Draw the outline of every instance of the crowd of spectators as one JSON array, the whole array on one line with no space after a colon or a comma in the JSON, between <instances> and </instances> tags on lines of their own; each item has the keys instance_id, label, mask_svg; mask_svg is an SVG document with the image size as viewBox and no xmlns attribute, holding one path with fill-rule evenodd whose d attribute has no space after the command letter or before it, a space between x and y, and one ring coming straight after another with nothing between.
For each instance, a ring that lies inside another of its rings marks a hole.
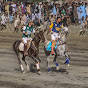
<instances>
[{"instance_id":1,"label":"crowd of spectators","mask_svg":"<svg viewBox=\"0 0 88 88\"><path fill-rule=\"evenodd\" d=\"M8 22L12 24L12 23L14 24L14 28L23 27L21 26L27 25L27 24L30 20L34 21L34 25L40 26L41 24L45 24L45 22L46 24L46 27L48 23L47 23L46 22L52 23L53 22L55 21L57 17L61 17L62 21L62 24L63 22L64 26L68 26L72 24L74 25L78 25L78 24L82 25L80 27L81 29L86 25L88 24L88 2L69 2L71 3L67 2L61 3L63 4L52 2L54 3L46 2L33 3L27 2L23 2L19 3L15 2L11 2L1 3L0 1L0 21L1 25L6 25L7 22L8 24ZM47 28L48 30L48 27Z\"/></svg>"}]
</instances>

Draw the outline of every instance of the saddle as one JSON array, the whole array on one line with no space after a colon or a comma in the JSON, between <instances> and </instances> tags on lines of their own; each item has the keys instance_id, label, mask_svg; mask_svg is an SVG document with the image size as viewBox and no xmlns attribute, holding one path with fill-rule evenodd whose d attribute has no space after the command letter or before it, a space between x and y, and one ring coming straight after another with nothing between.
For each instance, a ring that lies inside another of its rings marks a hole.
<instances>
[{"instance_id":1,"label":"saddle","mask_svg":"<svg viewBox=\"0 0 88 88\"><path fill-rule=\"evenodd\" d=\"M24 43L22 41L19 46L19 50L22 51L24 51Z\"/></svg>"},{"instance_id":2,"label":"saddle","mask_svg":"<svg viewBox=\"0 0 88 88\"><path fill-rule=\"evenodd\" d=\"M51 51L52 42L50 41L48 42L47 42L46 46L45 46L47 50L47 51ZM58 40L57 42L54 48L55 48L56 51L58 44Z\"/></svg>"},{"instance_id":3,"label":"saddle","mask_svg":"<svg viewBox=\"0 0 88 88\"><path fill-rule=\"evenodd\" d=\"M19 50L22 51L24 51L24 43L22 41L19 46ZM27 52L30 47L31 43L31 42L32 41L28 42L28 43Z\"/></svg>"}]
</instances>

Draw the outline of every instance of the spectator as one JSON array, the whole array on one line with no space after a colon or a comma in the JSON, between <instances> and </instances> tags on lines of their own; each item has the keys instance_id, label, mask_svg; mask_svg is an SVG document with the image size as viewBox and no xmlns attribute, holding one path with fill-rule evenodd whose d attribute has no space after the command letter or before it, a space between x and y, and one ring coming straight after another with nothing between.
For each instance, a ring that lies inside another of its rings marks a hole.
<instances>
[{"instance_id":1,"label":"spectator","mask_svg":"<svg viewBox=\"0 0 88 88\"><path fill-rule=\"evenodd\" d=\"M85 6L83 2L82 3L80 7L81 19L84 17L85 19L86 17L86 15Z\"/></svg>"},{"instance_id":2,"label":"spectator","mask_svg":"<svg viewBox=\"0 0 88 88\"><path fill-rule=\"evenodd\" d=\"M80 3L78 3L77 12L78 16L78 20L80 24L81 22L81 14L80 7Z\"/></svg>"},{"instance_id":3,"label":"spectator","mask_svg":"<svg viewBox=\"0 0 88 88\"><path fill-rule=\"evenodd\" d=\"M86 16L88 16L88 3L86 3L86 7L85 8L86 12Z\"/></svg>"},{"instance_id":4,"label":"spectator","mask_svg":"<svg viewBox=\"0 0 88 88\"><path fill-rule=\"evenodd\" d=\"M10 2L9 9L9 13L12 14L13 12L13 7L12 7Z\"/></svg>"},{"instance_id":5,"label":"spectator","mask_svg":"<svg viewBox=\"0 0 88 88\"><path fill-rule=\"evenodd\" d=\"M74 7L74 11L73 14L74 12L74 16L75 24L79 23L78 22L78 19L77 8L78 7L77 2Z\"/></svg>"},{"instance_id":6,"label":"spectator","mask_svg":"<svg viewBox=\"0 0 88 88\"><path fill-rule=\"evenodd\" d=\"M80 4L79 2L75 3L76 2L68 2L60 4L56 3L55 2L50 4L50 3L45 2L33 3L25 2L27 3L22 2L20 5L20 3L10 2L10 4L6 2L7 3L1 3L0 1L0 13L2 14L4 13L4 15L3 15L1 17L2 21L1 22L6 24L6 20L5 22L4 17L6 19L8 19L7 16L5 16L6 13L8 13L9 18L10 16L9 20L11 23L14 22L16 28L16 25L19 26L18 24L20 20L21 21L21 25L25 25L31 20L33 20L35 24L36 25L38 26L42 24L42 23L48 25L48 23L52 22L50 23L54 22L57 17L61 17L62 18L62 22L64 26L68 26L70 23L77 24L78 22L82 24L83 22L83 16L85 20L87 15L88 17L88 3L85 4L83 3ZM53 12L56 11L54 15L53 17L52 11ZM19 17L16 15L20 14L20 16ZM19 21L17 20L18 18L19 20ZM2 18L3 16L4 18ZM48 28L47 26L46 28ZM56 10L53 10L54 9Z\"/></svg>"}]
</instances>

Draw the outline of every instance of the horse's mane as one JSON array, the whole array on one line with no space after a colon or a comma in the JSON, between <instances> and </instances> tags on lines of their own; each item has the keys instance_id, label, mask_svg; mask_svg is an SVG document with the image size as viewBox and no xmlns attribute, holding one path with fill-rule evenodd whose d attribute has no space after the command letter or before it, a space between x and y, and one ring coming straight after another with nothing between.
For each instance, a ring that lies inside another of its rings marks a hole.
<instances>
[{"instance_id":1,"label":"horse's mane","mask_svg":"<svg viewBox=\"0 0 88 88\"><path fill-rule=\"evenodd\" d=\"M36 36L37 38L40 32L39 31L36 35L35 33L34 39L33 37L32 41L35 40Z\"/></svg>"}]
</instances>

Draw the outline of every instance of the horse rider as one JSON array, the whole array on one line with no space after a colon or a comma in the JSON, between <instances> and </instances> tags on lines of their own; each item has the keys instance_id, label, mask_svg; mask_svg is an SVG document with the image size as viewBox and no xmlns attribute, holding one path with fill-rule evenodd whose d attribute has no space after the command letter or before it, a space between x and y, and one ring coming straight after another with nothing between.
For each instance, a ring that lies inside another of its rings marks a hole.
<instances>
[{"instance_id":1,"label":"horse rider","mask_svg":"<svg viewBox=\"0 0 88 88\"><path fill-rule=\"evenodd\" d=\"M58 38L60 29L63 28L63 23L61 23L61 18L59 17L57 17L56 22L51 23L51 26L50 24L49 29L51 33L51 39L52 43L51 50L51 54L54 55L55 51L54 53L54 48L56 41Z\"/></svg>"},{"instance_id":2,"label":"horse rider","mask_svg":"<svg viewBox=\"0 0 88 88\"><path fill-rule=\"evenodd\" d=\"M29 25L24 26L23 29L23 38L22 38L24 45L24 55L27 55L27 50L30 46L31 41L32 41L31 35L32 31L35 35L35 31L33 27L32 28L33 24L33 21L31 19L28 24Z\"/></svg>"}]
</instances>

